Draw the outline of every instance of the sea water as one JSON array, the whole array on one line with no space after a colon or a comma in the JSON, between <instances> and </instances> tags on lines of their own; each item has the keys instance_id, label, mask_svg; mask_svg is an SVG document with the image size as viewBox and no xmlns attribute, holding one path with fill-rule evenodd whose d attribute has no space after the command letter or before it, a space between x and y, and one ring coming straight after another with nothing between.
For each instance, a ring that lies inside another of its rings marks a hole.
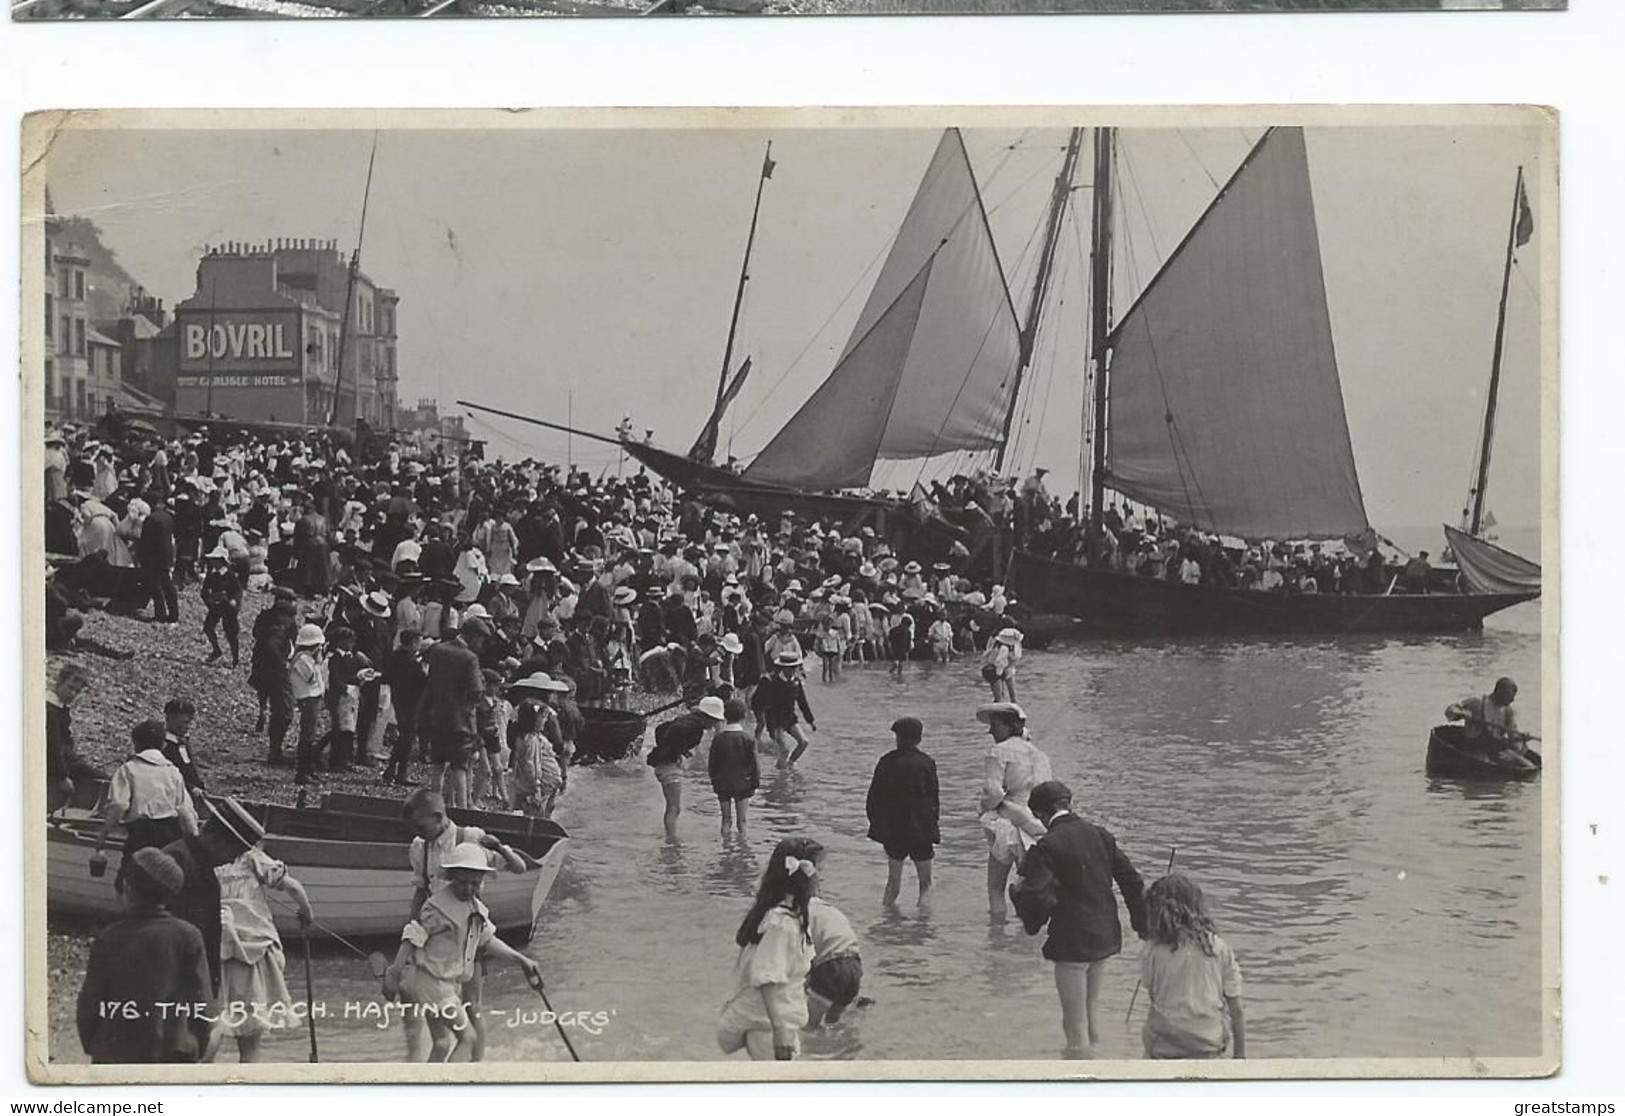
<instances>
[{"instance_id":1,"label":"sea water","mask_svg":"<svg viewBox=\"0 0 1625 1116\"><path fill-rule=\"evenodd\" d=\"M1295 640L1070 641L1023 657L1016 682L1036 741L1087 817L1109 828L1148 882L1173 862L1196 877L1244 972L1250 1057L1528 1056L1540 1053L1541 784L1464 785L1424 775L1425 739L1449 702L1485 690L1503 673L1520 680L1519 717L1533 731L1540 725L1539 606L1527 605L1491 619L1483 632L1448 636ZM689 765L678 842L664 840L660 788L642 759L574 771L556 816L574 838L532 950L541 960L548 998L584 1060L713 1059L715 1018L730 989L733 937L776 840L806 834L825 844L824 895L848 915L862 942L866 1006L805 1046L814 1059L1052 1058L1063 1045L1050 967L1015 919L995 924L986 913L985 843L975 815L987 737L972 713L987 694L973 662L910 665L899 682L881 665L849 666L837 683L807 682L819 729L797 770L780 776L767 755L746 841L721 838L700 749ZM865 835L864 796L875 761L891 744L888 724L902 714L919 716L941 781L942 832L932 909L916 910L912 869L896 911L881 908L886 857ZM323 1060L389 1060L404 1051L401 1028L341 1007L378 1000L375 983L359 960L325 949L316 957L315 992L329 1006L318 1030ZM491 1060L554 1060L569 1057L539 998L513 968L493 963L486 986ZM1145 996L1124 1022L1137 979L1137 948L1124 916L1125 953L1110 962L1100 1008L1104 1056L1138 1057ZM267 1055L302 1061L306 1039L300 1030L268 1043ZM289 985L302 992L301 958L290 956Z\"/></svg>"}]
</instances>

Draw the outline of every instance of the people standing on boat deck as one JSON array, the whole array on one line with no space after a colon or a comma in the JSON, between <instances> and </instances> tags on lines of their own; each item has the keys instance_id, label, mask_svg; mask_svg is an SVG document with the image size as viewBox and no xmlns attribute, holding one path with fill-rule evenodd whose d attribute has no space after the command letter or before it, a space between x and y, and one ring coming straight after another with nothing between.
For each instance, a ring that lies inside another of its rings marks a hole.
<instances>
[{"instance_id":1,"label":"people standing on boat deck","mask_svg":"<svg viewBox=\"0 0 1625 1116\"><path fill-rule=\"evenodd\" d=\"M1112 883L1121 891L1134 930L1142 939L1148 934L1143 881L1110 832L1083 819L1072 811L1072 791L1062 782L1047 779L1032 788L1026 805L1047 831L1021 859L1022 888L1031 894L1049 894L1052 904L1047 918L1048 932L1041 954L1053 964L1066 1044L1064 1058L1090 1058L1099 1043L1097 1008L1106 959L1122 951L1122 935ZM1026 922L1029 934L1040 929Z\"/></svg>"},{"instance_id":2,"label":"people standing on boat deck","mask_svg":"<svg viewBox=\"0 0 1625 1116\"><path fill-rule=\"evenodd\" d=\"M983 680L989 683L993 702L1016 702L1015 675L1015 664L1021 655L1022 633L1017 629L1008 627L999 631L988 644L983 656L981 670Z\"/></svg>"},{"instance_id":3,"label":"people standing on boat deck","mask_svg":"<svg viewBox=\"0 0 1625 1116\"><path fill-rule=\"evenodd\" d=\"M133 853L141 848L165 846L183 836L197 834L199 827L198 815L182 773L164 754L165 732L163 721L147 720L134 725L131 734L133 753L113 771L102 809L102 822L91 861L93 875L106 868L103 850L115 825L123 828L125 835L120 872Z\"/></svg>"},{"instance_id":4,"label":"people standing on boat deck","mask_svg":"<svg viewBox=\"0 0 1625 1116\"><path fill-rule=\"evenodd\" d=\"M654 733L655 743L645 762L653 768L662 790L665 804L663 818L667 840L675 840L677 836L677 821L681 811L682 763L703 741L705 734L723 724L726 719L724 703L720 697L708 696L701 699L695 708L657 726Z\"/></svg>"},{"instance_id":5,"label":"people standing on boat deck","mask_svg":"<svg viewBox=\"0 0 1625 1116\"><path fill-rule=\"evenodd\" d=\"M90 677L88 669L77 663L70 662L61 667L53 685L46 693L46 742L47 810L54 812L69 802L73 796L77 781L106 778L105 772L88 761L79 753L73 733L70 707L89 685Z\"/></svg>"},{"instance_id":6,"label":"people standing on boat deck","mask_svg":"<svg viewBox=\"0 0 1625 1116\"><path fill-rule=\"evenodd\" d=\"M183 882L169 904L170 912L194 925L202 935L210 978L211 1000L220 987L221 977L222 906L220 885L215 869L236 859L242 852L259 844L266 837L263 827L235 798L228 797L217 801L205 800L207 819L197 835L186 835L162 849L182 869Z\"/></svg>"},{"instance_id":7,"label":"people standing on boat deck","mask_svg":"<svg viewBox=\"0 0 1625 1116\"><path fill-rule=\"evenodd\" d=\"M760 786L760 772L755 739L743 729L747 706L739 696L733 696L724 701L724 726L713 734L707 758L708 773L714 794L718 799L722 833L725 837L736 826L741 839L746 835L748 802Z\"/></svg>"},{"instance_id":8,"label":"people standing on boat deck","mask_svg":"<svg viewBox=\"0 0 1625 1116\"><path fill-rule=\"evenodd\" d=\"M1500 677L1490 693L1465 698L1447 707L1445 714L1447 721L1464 721L1463 733L1466 738L1500 760L1529 767L1534 766L1524 754L1527 750L1527 736L1520 731L1513 707L1518 691L1517 683L1509 677Z\"/></svg>"},{"instance_id":9,"label":"people standing on boat deck","mask_svg":"<svg viewBox=\"0 0 1625 1116\"><path fill-rule=\"evenodd\" d=\"M465 809L469 804L469 770L477 740L477 705L484 686L477 653L491 629L480 619L466 620L457 637L437 643L424 657L426 679L418 713L418 730L427 737L430 750L430 789L449 792L452 805Z\"/></svg>"},{"instance_id":10,"label":"people standing on boat deck","mask_svg":"<svg viewBox=\"0 0 1625 1116\"><path fill-rule=\"evenodd\" d=\"M239 620L243 583L228 565L228 555L224 547L217 547L204 556L205 574L200 587L201 598L206 608L203 631L211 646L208 662L217 662L222 656L216 629L222 629L232 656L232 667L239 666Z\"/></svg>"},{"instance_id":11,"label":"people standing on boat deck","mask_svg":"<svg viewBox=\"0 0 1625 1116\"><path fill-rule=\"evenodd\" d=\"M291 1019L291 999L285 977L286 964L281 938L275 926L271 891L285 893L292 902L302 933L312 924L313 910L304 888L281 861L272 858L256 845L215 870L221 892L222 1002L220 1014L220 1034L236 1041L241 1063L258 1062L265 1030L287 1027Z\"/></svg>"},{"instance_id":12,"label":"people standing on boat deck","mask_svg":"<svg viewBox=\"0 0 1625 1116\"><path fill-rule=\"evenodd\" d=\"M935 845L941 842L939 788L935 761L920 748L924 728L917 717L901 717L891 724L896 747L877 761L866 798L867 838L882 845L888 860L888 875L882 898L883 906L894 906L900 895L905 862L913 861L917 877L919 906L929 903Z\"/></svg>"},{"instance_id":13,"label":"people standing on boat deck","mask_svg":"<svg viewBox=\"0 0 1625 1116\"><path fill-rule=\"evenodd\" d=\"M990 916L1002 921L1007 912L1005 889L1011 869L1020 861L1021 855L1045 833L1045 825L1027 806L1029 793L1037 785L1053 778L1049 758L1029 740L1026 729L1026 715L1020 706L1009 702L996 702L978 707L975 717L987 726L991 742L984 756L983 781L979 799L979 820L989 845L987 880Z\"/></svg>"},{"instance_id":14,"label":"people standing on boat deck","mask_svg":"<svg viewBox=\"0 0 1625 1116\"><path fill-rule=\"evenodd\" d=\"M205 943L199 929L165 909L184 884L184 872L174 859L156 848L135 851L117 883L122 915L98 934L92 945L76 1003L76 1028L81 1046L93 1064L198 1063L208 1046L211 1026L207 1019L214 1000Z\"/></svg>"},{"instance_id":15,"label":"people standing on boat deck","mask_svg":"<svg viewBox=\"0 0 1625 1116\"><path fill-rule=\"evenodd\" d=\"M484 1041L478 1000L467 999L469 986L479 984L482 958L492 956L516 963L532 982L540 978L538 962L498 939L489 912L479 897L486 879L493 871L484 848L465 842L447 851L441 863L445 881L415 907L412 917L403 930L397 954L384 976L384 993L392 998L399 996L416 1011L407 1011L408 1062L448 1062L459 1048L468 1048L469 1061L482 1061ZM429 1043L422 1042L425 1026Z\"/></svg>"},{"instance_id":16,"label":"people standing on boat deck","mask_svg":"<svg viewBox=\"0 0 1625 1116\"><path fill-rule=\"evenodd\" d=\"M294 655L289 668L292 694L298 713L298 731L296 751L296 785L303 786L319 781L316 770L323 744L318 735L319 718L327 690L327 673L325 659L326 638L320 626L307 623L301 627L295 641Z\"/></svg>"},{"instance_id":17,"label":"people standing on boat deck","mask_svg":"<svg viewBox=\"0 0 1625 1116\"><path fill-rule=\"evenodd\" d=\"M717 1033L719 1048L728 1055L745 1049L753 1061L793 1060L800 1049L800 1035L809 1020L805 983L814 955L810 931L810 905L815 892L814 878L824 847L809 838L792 837L778 842L762 875L754 902L734 935L738 951L733 971L733 992L721 1010Z\"/></svg>"},{"instance_id":18,"label":"people standing on boat deck","mask_svg":"<svg viewBox=\"0 0 1625 1116\"><path fill-rule=\"evenodd\" d=\"M1245 1021L1241 995L1242 975L1232 949L1218 933L1206 907L1202 890L1192 878L1180 872L1172 872L1151 884L1145 895L1147 933L1140 960L1141 982L1149 997L1148 1015L1141 1034L1146 1056L1154 1059L1219 1058L1230 1048L1235 1059L1245 1058Z\"/></svg>"},{"instance_id":19,"label":"people standing on boat deck","mask_svg":"<svg viewBox=\"0 0 1625 1116\"><path fill-rule=\"evenodd\" d=\"M1405 592L1409 594L1426 594L1430 592L1428 581L1430 568L1428 551L1420 551L1417 555L1409 559L1404 566L1402 575Z\"/></svg>"},{"instance_id":20,"label":"people standing on boat deck","mask_svg":"<svg viewBox=\"0 0 1625 1116\"><path fill-rule=\"evenodd\" d=\"M806 718L808 730L816 731L816 723L799 676L802 668L802 661L799 651L785 651L774 660L774 668L758 685L754 700L778 754L778 765L781 769L793 766L809 746L809 742L797 719L797 709ZM796 746L792 753L785 741L787 736L795 740Z\"/></svg>"}]
</instances>

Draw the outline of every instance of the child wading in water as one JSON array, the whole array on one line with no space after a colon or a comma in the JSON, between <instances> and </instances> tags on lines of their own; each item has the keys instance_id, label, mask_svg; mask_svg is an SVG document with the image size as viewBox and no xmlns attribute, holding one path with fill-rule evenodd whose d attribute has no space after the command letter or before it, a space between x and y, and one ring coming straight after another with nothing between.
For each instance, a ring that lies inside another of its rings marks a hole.
<instances>
[{"instance_id":1,"label":"child wading in water","mask_svg":"<svg viewBox=\"0 0 1625 1116\"><path fill-rule=\"evenodd\" d=\"M432 1048L424 1051L414 1040L412 1027L408 1027L408 1061L449 1062L458 1046L473 1048L477 1037L464 998L464 986L474 978L482 956L493 956L516 963L533 982L540 972L536 961L498 939L488 910L479 898L485 878L493 872L484 847L464 842L445 855L441 865L446 883L432 894L412 921L405 926L397 956L383 978L386 996L398 996L426 1021Z\"/></svg>"},{"instance_id":2,"label":"child wading in water","mask_svg":"<svg viewBox=\"0 0 1625 1116\"><path fill-rule=\"evenodd\" d=\"M809 1019L805 984L814 956L810 927L810 906L816 891L817 862L824 852L821 845L808 838L787 838L778 842L761 880L756 898L735 935L739 951L734 968L734 991L721 1012L717 1031L719 1047L729 1055L745 1048L753 1060L793 1060L799 1048L799 1035Z\"/></svg>"},{"instance_id":3,"label":"child wading in water","mask_svg":"<svg viewBox=\"0 0 1625 1116\"><path fill-rule=\"evenodd\" d=\"M849 922L842 912L819 896L820 878L815 872L813 879L813 896L809 903L809 929L814 955L806 983L808 1007L808 1030L835 1023L858 998L862 976L862 968L858 939ZM821 851L814 867L821 867L822 857Z\"/></svg>"},{"instance_id":4,"label":"child wading in water","mask_svg":"<svg viewBox=\"0 0 1625 1116\"><path fill-rule=\"evenodd\" d=\"M755 741L742 725L747 712L745 703L737 697L730 697L724 704L725 727L713 734L708 755L708 772L713 790L719 801L722 834L726 836L734 826L736 814L738 831L742 838L746 832L748 801L759 788L760 774Z\"/></svg>"},{"instance_id":5,"label":"child wading in water","mask_svg":"<svg viewBox=\"0 0 1625 1116\"><path fill-rule=\"evenodd\" d=\"M1145 897L1150 934L1141 957L1141 979L1150 997L1150 1010L1141 1035L1147 1057L1156 1059L1219 1058L1230 1048L1235 1058L1245 1058L1245 1032L1240 970L1230 946L1219 936L1206 910L1203 893L1193 878L1175 871L1152 884Z\"/></svg>"}]
</instances>

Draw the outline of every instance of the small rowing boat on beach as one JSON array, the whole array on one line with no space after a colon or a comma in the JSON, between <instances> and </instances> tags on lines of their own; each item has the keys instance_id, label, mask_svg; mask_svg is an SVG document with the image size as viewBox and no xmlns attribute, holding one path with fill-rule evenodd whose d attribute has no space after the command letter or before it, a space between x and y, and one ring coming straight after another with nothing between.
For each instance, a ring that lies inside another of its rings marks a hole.
<instances>
[{"instance_id":1,"label":"small rowing boat on beach","mask_svg":"<svg viewBox=\"0 0 1625 1116\"><path fill-rule=\"evenodd\" d=\"M1523 753L1529 764L1514 764L1487 752L1465 737L1463 727L1456 725L1440 725L1431 730L1427 748L1425 770L1429 777L1484 781L1532 781L1538 778L1542 769L1541 753L1529 748Z\"/></svg>"},{"instance_id":2,"label":"small rowing boat on beach","mask_svg":"<svg viewBox=\"0 0 1625 1116\"><path fill-rule=\"evenodd\" d=\"M406 920L415 883L406 854L414 834L400 816L400 801L333 794L317 809L304 810L264 803L242 803L267 829L264 851L285 863L304 886L323 925L347 937L396 937ZM520 930L534 925L566 855L569 835L554 822L524 816L453 810L453 821L486 829L522 853L531 866L524 874L498 873L489 879L482 896L499 931ZM111 919L119 916L119 902L114 886L116 863L102 877L91 876L90 863L100 826L99 804L106 784L89 782L78 789L73 802L48 818L47 900L50 913ZM279 931L292 934L298 929L292 905L275 913ZM108 844L116 854L123 836L116 828Z\"/></svg>"},{"instance_id":3,"label":"small rowing boat on beach","mask_svg":"<svg viewBox=\"0 0 1625 1116\"><path fill-rule=\"evenodd\" d=\"M635 711L596 706L582 705L579 709L585 721L575 741L574 764L591 764L616 761L636 754L647 724L647 715Z\"/></svg>"}]
</instances>

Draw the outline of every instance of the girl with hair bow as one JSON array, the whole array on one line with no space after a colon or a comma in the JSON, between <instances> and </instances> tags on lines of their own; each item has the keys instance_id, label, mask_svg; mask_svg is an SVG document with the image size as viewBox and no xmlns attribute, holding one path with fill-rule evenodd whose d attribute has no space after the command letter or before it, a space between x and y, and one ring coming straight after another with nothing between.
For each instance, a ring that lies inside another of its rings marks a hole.
<instances>
[{"instance_id":1,"label":"girl with hair bow","mask_svg":"<svg viewBox=\"0 0 1625 1116\"><path fill-rule=\"evenodd\" d=\"M792 1060L799 1049L800 1033L809 1020L805 983L814 955L808 912L816 891L817 864L824 852L822 845L808 838L786 838L777 844L762 877L754 903L735 933L739 951L734 967L734 992L721 1011L718 1027L718 1044L729 1055L745 1048L752 1060Z\"/></svg>"}]
</instances>

